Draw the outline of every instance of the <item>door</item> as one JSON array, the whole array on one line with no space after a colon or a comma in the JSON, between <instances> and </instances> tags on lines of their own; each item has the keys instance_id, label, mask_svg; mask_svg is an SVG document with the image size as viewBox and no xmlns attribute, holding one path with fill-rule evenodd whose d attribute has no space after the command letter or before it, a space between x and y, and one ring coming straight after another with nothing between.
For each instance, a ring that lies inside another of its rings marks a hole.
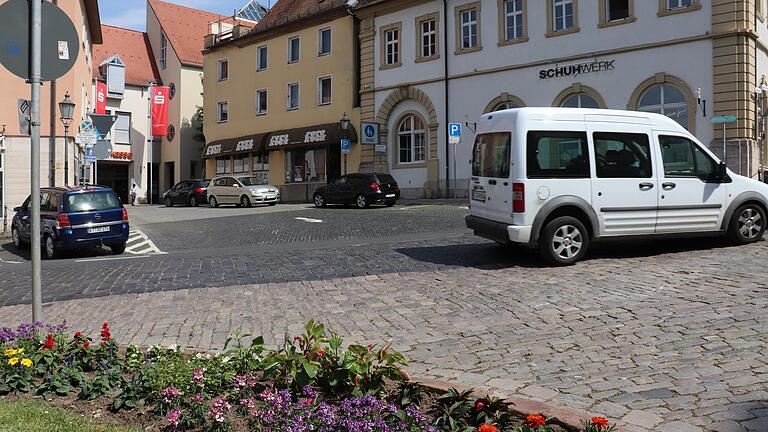
<instances>
[{"instance_id":1,"label":"door","mask_svg":"<svg viewBox=\"0 0 768 432\"><path fill-rule=\"evenodd\" d=\"M512 203L513 193L510 181L511 147L512 132L483 133L476 137L473 153L472 170L472 178L470 194L472 211L476 216L500 222L512 223Z\"/></svg>"},{"instance_id":2,"label":"door","mask_svg":"<svg viewBox=\"0 0 768 432\"><path fill-rule=\"evenodd\" d=\"M30 207L31 197L28 197L20 209L18 217L19 225L19 233L20 237L26 241L30 241L31 236L30 227L31 222L30 218L31 216L30 212L31 208Z\"/></svg>"},{"instance_id":3,"label":"door","mask_svg":"<svg viewBox=\"0 0 768 432\"><path fill-rule=\"evenodd\" d=\"M657 147L664 166L659 177L660 188L658 192L659 198L659 210L657 222L657 232L662 233L719 231L724 214L727 197L727 184L721 183L717 176L717 163L699 144L684 136L662 133L657 135Z\"/></svg>"},{"instance_id":4,"label":"door","mask_svg":"<svg viewBox=\"0 0 768 432\"><path fill-rule=\"evenodd\" d=\"M353 202L352 192L354 181L354 175L345 175L338 179L329 190L331 202L339 204L345 204Z\"/></svg>"},{"instance_id":5,"label":"door","mask_svg":"<svg viewBox=\"0 0 768 432\"><path fill-rule=\"evenodd\" d=\"M228 203L233 204L238 204L239 202L241 190L239 182L235 179L230 177L227 180L226 191L225 195Z\"/></svg>"},{"instance_id":6,"label":"door","mask_svg":"<svg viewBox=\"0 0 768 432\"><path fill-rule=\"evenodd\" d=\"M594 153L595 174L592 180L592 204L598 215L601 236L609 236L651 234L655 232L658 202L658 182L654 170L654 156L651 145L650 128L630 125L605 124L587 125Z\"/></svg>"},{"instance_id":7,"label":"door","mask_svg":"<svg viewBox=\"0 0 768 432\"><path fill-rule=\"evenodd\" d=\"M226 200L225 194L227 181L226 178L218 178L212 181L208 191L208 196L214 196L220 205L222 203Z\"/></svg>"}]
</instances>

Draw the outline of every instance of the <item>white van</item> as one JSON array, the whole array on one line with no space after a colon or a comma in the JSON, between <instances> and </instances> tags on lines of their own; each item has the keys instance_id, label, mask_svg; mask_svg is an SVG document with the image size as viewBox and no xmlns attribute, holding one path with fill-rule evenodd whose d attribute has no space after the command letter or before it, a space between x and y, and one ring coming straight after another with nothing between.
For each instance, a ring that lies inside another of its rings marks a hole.
<instances>
[{"instance_id":1,"label":"white van","mask_svg":"<svg viewBox=\"0 0 768 432\"><path fill-rule=\"evenodd\" d=\"M478 235L503 244L517 243L538 247L545 258L555 265L570 265L582 259L592 241L613 238L647 238L653 235L698 235L707 233L726 234L734 241L743 244L760 240L765 232L768 203L768 185L733 173L690 133L673 120L659 114L625 111L557 108L522 108L491 113L483 116L477 125L470 184L470 214L466 219L466 225Z\"/></svg>"}]
</instances>

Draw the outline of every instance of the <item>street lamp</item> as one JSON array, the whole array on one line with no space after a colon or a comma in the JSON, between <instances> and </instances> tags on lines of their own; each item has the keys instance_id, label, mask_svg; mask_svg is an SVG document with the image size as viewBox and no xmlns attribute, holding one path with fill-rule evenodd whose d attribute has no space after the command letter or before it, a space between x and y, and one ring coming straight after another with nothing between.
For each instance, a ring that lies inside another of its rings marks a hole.
<instances>
[{"instance_id":1,"label":"street lamp","mask_svg":"<svg viewBox=\"0 0 768 432\"><path fill-rule=\"evenodd\" d=\"M68 132L71 124L75 106L75 103L71 101L69 94L66 91L64 101L59 102L60 116L60 120L64 126L64 137L65 163L64 167L65 179L65 186L68 185L69 177L69 170L68 163L69 159L68 154Z\"/></svg>"},{"instance_id":2,"label":"street lamp","mask_svg":"<svg viewBox=\"0 0 768 432\"><path fill-rule=\"evenodd\" d=\"M342 118L340 121L341 126L342 130L346 131L349 129L350 121L350 120L346 112L345 111Z\"/></svg>"}]
</instances>

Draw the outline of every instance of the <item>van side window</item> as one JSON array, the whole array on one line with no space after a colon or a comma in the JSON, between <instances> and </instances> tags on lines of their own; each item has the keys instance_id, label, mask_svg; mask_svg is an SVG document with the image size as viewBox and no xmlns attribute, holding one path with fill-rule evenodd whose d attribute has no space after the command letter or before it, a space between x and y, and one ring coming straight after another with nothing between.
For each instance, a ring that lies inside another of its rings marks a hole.
<instances>
[{"instance_id":1,"label":"van side window","mask_svg":"<svg viewBox=\"0 0 768 432\"><path fill-rule=\"evenodd\" d=\"M650 153L650 141L648 135L644 134L618 133L608 132L595 132L593 138L596 161L596 174L598 178L652 178L652 165Z\"/></svg>"},{"instance_id":2,"label":"van side window","mask_svg":"<svg viewBox=\"0 0 768 432\"><path fill-rule=\"evenodd\" d=\"M695 143L687 138L675 136L665 136L661 135L659 139L664 167L665 177L697 177L705 181L716 179L716 162L708 155Z\"/></svg>"},{"instance_id":3,"label":"van side window","mask_svg":"<svg viewBox=\"0 0 768 432\"><path fill-rule=\"evenodd\" d=\"M588 149L587 144L587 133L581 132L530 131L527 138L527 178L590 178Z\"/></svg>"},{"instance_id":4,"label":"van side window","mask_svg":"<svg viewBox=\"0 0 768 432\"><path fill-rule=\"evenodd\" d=\"M508 178L510 174L511 133L489 133L478 135L475 142L473 158L472 175L481 177Z\"/></svg>"}]
</instances>

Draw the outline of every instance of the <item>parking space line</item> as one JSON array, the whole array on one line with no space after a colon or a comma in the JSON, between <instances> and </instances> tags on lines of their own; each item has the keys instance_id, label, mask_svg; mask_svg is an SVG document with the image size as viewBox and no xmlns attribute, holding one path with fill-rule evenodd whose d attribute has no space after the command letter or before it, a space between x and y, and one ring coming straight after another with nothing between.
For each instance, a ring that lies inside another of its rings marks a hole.
<instances>
[{"instance_id":1,"label":"parking space line","mask_svg":"<svg viewBox=\"0 0 768 432\"><path fill-rule=\"evenodd\" d=\"M323 220L317 219L307 218L301 217L297 217L294 219L310 223L323 223Z\"/></svg>"},{"instance_id":2,"label":"parking space line","mask_svg":"<svg viewBox=\"0 0 768 432\"><path fill-rule=\"evenodd\" d=\"M125 252L136 255L139 254L165 254L151 240L146 234L139 230L134 230L129 234L129 238L127 243L128 247L126 248Z\"/></svg>"},{"instance_id":3,"label":"parking space line","mask_svg":"<svg viewBox=\"0 0 768 432\"><path fill-rule=\"evenodd\" d=\"M135 256L130 256L108 257L93 258L83 259L78 259L74 261L78 263L89 262L109 261L122 260L138 259L143 258L148 258L150 255L133 255Z\"/></svg>"}]
</instances>

